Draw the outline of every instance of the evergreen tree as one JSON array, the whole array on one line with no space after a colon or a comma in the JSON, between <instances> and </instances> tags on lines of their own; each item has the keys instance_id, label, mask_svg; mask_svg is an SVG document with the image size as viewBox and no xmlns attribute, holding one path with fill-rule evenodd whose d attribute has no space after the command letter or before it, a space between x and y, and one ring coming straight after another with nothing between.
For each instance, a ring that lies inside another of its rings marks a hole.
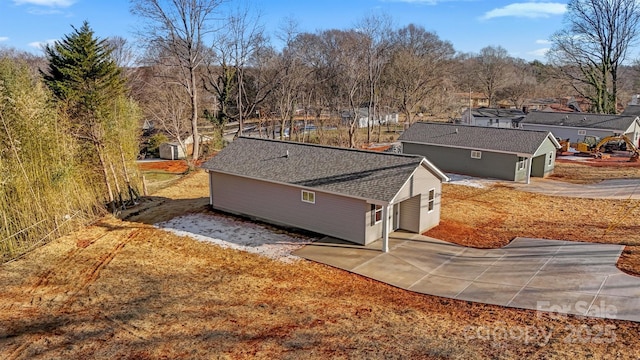
<instances>
[{"instance_id":1,"label":"evergreen tree","mask_svg":"<svg viewBox=\"0 0 640 360\"><path fill-rule=\"evenodd\" d=\"M111 49L106 40L96 38L93 31L85 21L79 29L73 28L73 32L54 44L46 46L45 51L49 64L48 71L43 73L44 80L61 104L61 109L66 112L70 120L73 134L83 146L84 150L83 160L97 169L101 175L107 199L112 211L117 210L113 185L119 193L118 175L114 170L113 161L120 158L122 154L110 154L109 150L115 148L123 149L123 146L110 146L114 142L123 141L131 137L119 137L117 132L112 129L123 127L121 121L133 122L134 118L122 119L118 117L118 104L125 96L124 80L117 65L111 56Z\"/></svg>"}]
</instances>

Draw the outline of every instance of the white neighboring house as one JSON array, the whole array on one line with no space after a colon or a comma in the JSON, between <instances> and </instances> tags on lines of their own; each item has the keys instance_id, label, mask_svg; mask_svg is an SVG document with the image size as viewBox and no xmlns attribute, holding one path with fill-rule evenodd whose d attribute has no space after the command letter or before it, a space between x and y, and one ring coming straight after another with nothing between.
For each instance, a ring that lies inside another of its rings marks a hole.
<instances>
[{"instance_id":1,"label":"white neighboring house","mask_svg":"<svg viewBox=\"0 0 640 360\"><path fill-rule=\"evenodd\" d=\"M386 114L377 113L375 119L369 119L369 108L359 108L357 114L357 126L360 128L365 128L369 125L372 126L392 124L398 124L398 113L384 113ZM341 114L343 124L348 125L353 117L351 111L346 111Z\"/></svg>"},{"instance_id":2,"label":"white neighboring house","mask_svg":"<svg viewBox=\"0 0 640 360\"><path fill-rule=\"evenodd\" d=\"M183 148L179 142L169 142L159 145L159 154L161 159L172 160L178 160L186 158L185 152ZM188 153L191 154L193 151L193 137L190 136L184 140L184 145ZM200 135L200 144L209 142L213 139L211 137L204 135Z\"/></svg>"},{"instance_id":3,"label":"white neighboring house","mask_svg":"<svg viewBox=\"0 0 640 360\"><path fill-rule=\"evenodd\" d=\"M518 128L521 120L525 118L526 114L522 110L512 109L486 108L474 108L470 110L468 109L462 113L461 123L466 125L483 126L503 128Z\"/></svg>"}]
</instances>

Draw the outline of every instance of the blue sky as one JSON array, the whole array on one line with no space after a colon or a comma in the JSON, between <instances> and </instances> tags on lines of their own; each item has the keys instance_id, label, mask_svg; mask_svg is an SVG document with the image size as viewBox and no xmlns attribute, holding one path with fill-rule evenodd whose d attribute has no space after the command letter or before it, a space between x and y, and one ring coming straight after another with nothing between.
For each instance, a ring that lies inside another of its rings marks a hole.
<instances>
[{"instance_id":1,"label":"blue sky","mask_svg":"<svg viewBox=\"0 0 640 360\"><path fill-rule=\"evenodd\" d=\"M541 1L523 0L501 1L463 0L233 0L229 3L249 2L252 7L260 10L267 30L272 36L286 17L297 19L302 31L311 31L334 28L341 29L353 28L358 21L368 14L383 13L390 15L396 27L414 23L438 34L441 39L450 41L458 52L477 52L485 46L502 46L513 56L529 60L544 60L544 50L549 46L547 42L552 33L561 28L563 15L566 10L566 0L545 0ZM0 0L0 46L7 46L39 53L39 44L55 40L72 31L71 25L79 27L86 19L99 37L120 36L134 40L133 32L136 27L137 18L129 13L130 0Z\"/></svg>"}]
</instances>

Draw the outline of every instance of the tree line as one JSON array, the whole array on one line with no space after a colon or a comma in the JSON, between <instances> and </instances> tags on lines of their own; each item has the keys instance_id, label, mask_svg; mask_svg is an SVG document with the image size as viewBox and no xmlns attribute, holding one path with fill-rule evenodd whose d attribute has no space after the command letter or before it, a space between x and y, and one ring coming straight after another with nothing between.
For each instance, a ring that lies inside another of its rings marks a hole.
<instances>
[{"instance_id":1,"label":"tree line","mask_svg":"<svg viewBox=\"0 0 640 360\"><path fill-rule=\"evenodd\" d=\"M626 54L637 38L638 6L634 0L573 0L569 2L565 28L554 34L547 64L537 61L530 62L511 56L501 46L488 46L474 54L459 53L450 42L416 23L394 28L391 17L376 14L365 16L348 29L329 29L304 33L291 17L283 21L273 40L266 34L258 12L247 7L228 10L220 0L173 1L151 0L132 0L132 10L143 22L139 30L145 50L144 65L138 73L137 93L147 118L155 119L169 135L184 146L184 138L199 139L203 122L220 131L230 122L236 123L238 134L243 134L248 119L267 125L269 136L281 139L295 132L294 117L312 120L320 130L327 120L342 127L346 133L344 146L356 147L357 114L366 109L365 114L371 118L388 111L400 112L408 123L427 116L449 119L460 115L459 93L482 92L489 100L489 106L505 103L521 109L526 99L577 96L587 99L592 105L591 112L616 113L620 100L627 102L635 86L633 67L625 66ZM369 125L364 141L372 141L375 129ZM194 141L193 160L199 159L198 141Z\"/></svg>"}]
</instances>

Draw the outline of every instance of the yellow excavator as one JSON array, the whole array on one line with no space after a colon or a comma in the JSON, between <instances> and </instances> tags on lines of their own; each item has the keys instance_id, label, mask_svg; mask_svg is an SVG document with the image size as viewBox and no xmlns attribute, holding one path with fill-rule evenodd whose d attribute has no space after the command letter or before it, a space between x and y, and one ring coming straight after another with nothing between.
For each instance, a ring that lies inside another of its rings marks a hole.
<instances>
[{"instance_id":1,"label":"yellow excavator","mask_svg":"<svg viewBox=\"0 0 640 360\"><path fill-rule=\"evenodd\" d=\"M640 155L640 151L626 135L616 135L614 136L610 136L600 139L594 136L585 136L584 141L576 143L574 147L578 152L591 155L597 158L603 158L603 152L611 152L617 150L628 150L631 154L630 161L635 162L639 161Z\"/></svg>"}]
</instances>

